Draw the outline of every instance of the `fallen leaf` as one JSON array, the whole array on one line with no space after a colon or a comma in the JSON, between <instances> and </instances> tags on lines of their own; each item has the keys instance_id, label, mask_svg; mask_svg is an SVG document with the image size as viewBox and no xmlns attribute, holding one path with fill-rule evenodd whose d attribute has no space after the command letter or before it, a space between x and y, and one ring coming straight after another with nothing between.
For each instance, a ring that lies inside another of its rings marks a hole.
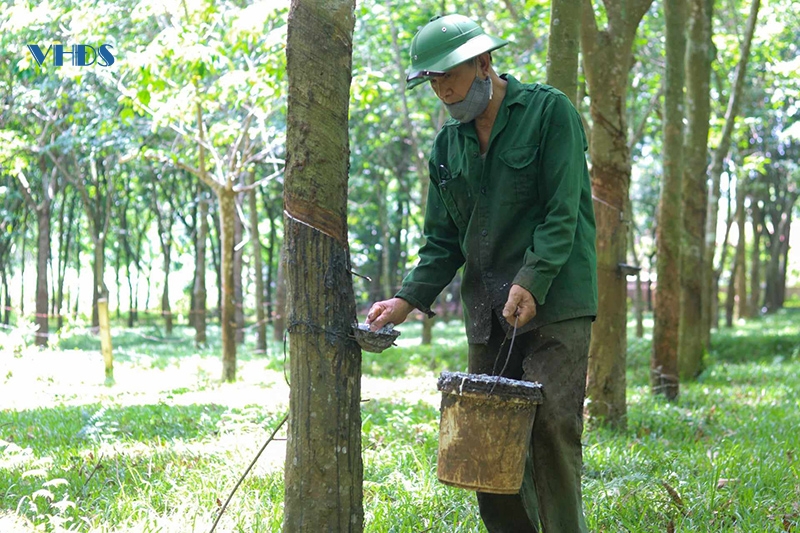
<instances>
[{"instance_id":1,"label":"fallen leaf","mask_svg":"<svg viewBox=\"0 0 800 533\"><path fill-rule=\"evenodd\" d=\"M737 478L720 478L718 481L716 488L721 489L730 484L736 483L740 480Z\"/></svg>"},{"instance_id":2,"label":"fallen leaf","mask_svg":"<svg viewBox=\"0 0 800 533\"><path fill-rule=\"evenodd\" d=\"M683 513L684 511L684 505L682 499L676 490L670 485L666 481L662 481L661 483L668 493L676 507Z\"/></svg>"}]
</instances>

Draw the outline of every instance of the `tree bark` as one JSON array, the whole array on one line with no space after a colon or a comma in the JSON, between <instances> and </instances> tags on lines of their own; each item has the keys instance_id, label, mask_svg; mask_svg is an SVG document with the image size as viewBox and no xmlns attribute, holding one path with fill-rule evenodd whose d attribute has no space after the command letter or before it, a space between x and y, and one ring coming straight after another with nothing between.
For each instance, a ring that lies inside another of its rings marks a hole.
<instances>
[{"instance_id":1,"label":"tree bark","mask_svg":"<svg viewBox=\"0 0 800 533\"><path fill-rule=\"evenodd\" d=\"M195 269L193 289L194 298L193 321L195 332L195 346L202 346L206 345L206 304L207 295L206 286L206 248L208 232L208 205L202 185L198 185L197 192L198 210L196 226L197 230L195 260Z\"/></svg>"},{"instance_id":2,"label":"tree bark","mask_svg":"<svg viewBox=\"0 0 800 533\"><path fill-rule=\"evenodd\" d=\"M625 108L629 72L632 61L632 44L639 24L653 0L630 0L607 4L608 28L599 30L591 0L586 0L582 9L581 42L583 53L583 66L591 98L590 112L593 124L590 139L591 178L596 202L598 293L598 315L593 325L587 380L588 410L591 417L612 427L624 428L626 424L626 387L625 366L627 346L626 330L627 314L626 279L618 265L624 263L627 250L627 224L632 215L624 210L628 202L631 171L630 151L628 147Z\"/></svg>"},{"instance_id":3,"label":"tree bark","mask_svg":"<svg viewBox=\"0 0 800 533\"><path fill-rule=\"evenodd\" d=\"M284 262L284 246L280 246L279 255L279 259L276 278L276 292L274 313L273 322L273 337L275 341L283 341L286 327L286 313L287 307L286 280Z\"/></svg>"},{"instance_id":4,"label":"tree bark","mask_svg":"<svg viewBox=\"0 0 800 533\"><path fill-rule=\"evenodd\" d=\"M236 379L236 314L234 296L234 249L235 237L235 194L231 188L220 188L215 191L218 197L220 220L220 230L221 262L220 269L222 292L221 313L222 347L223 351L222 356L223 365L222 380L232 382Z\"/></svg>"},{"instance_id":5,"label":"tree bark","mask_svg":"<svg viewBox=\"0 0 800 533\"><path fill-rule=\"evenodd\" d=\"M633 259L633 264L640 269L636 271L635 280L636 285L634 291L634 297L633 301L636 320L636 325L635 334L636 338L640 339L644 337L644 327L643 323L644 317L644 303L643 292L641 286L641 265L635 243L634 226L632 222L629 226L629 238L630 252Z\"/></svg>"},{"instance_id":6,"label":"tree bark","mask_svg":"<svg viewBox=\"0 0 800 533\"><path fill-rule=\"evenodd\" d=\"M573 105L577 105L578 85L578 54L580 42L580 29L583 0L552 0L551 4L549 34L546 64L546 83L560 90L567 95Z\"/></svg>"},{"instance_id":7,"label":"tree bark","mask_svg":"<svg viewBox=\"0 0 800 533\"><path fill-rule=\"evenodd\" d=\"M255 281L255 288L256 292L255 296L256 314L256 353L266 353L266 327L264 297L264 279L262 255L262 250L258 225L257 196L257 189L255 187L248 192L249 206L249 216L253 258L253 269ZM252 171L249 175L249 184L254 184L255 180L255 175Z\"/></svg>"},{"instance_id":8,"label":"tree bark","mask_svg":"<svg viewBox=\"0 0 800 533\"><path fill-rule=\"evenodd\" d=\"M48 307L49 301L47 274L50 255L50 199L41 202L36 210L38 235L37 244L37 273L36 296L36 323L38 327L35 337L35 345L40 346L47 346L49 335L49 311Z\"/></svg>"},{"instance_id":9,"label":"tree bark","mask_svg":"<svg viewBox=\"0 0 800 533\"><path fill-rule=\"evenodd\" d=\"M665 0L666 40L665 108L664 131L663 164L664 173L659 205L659 217L657 229L657 263L658 297L656 301L651 363L651 385L653 394L663 394L669 401L677 398L679 391L678 360L678 343L680 312L680 253L682 234L682 204L683 145L684 141L683 122L686 38L684 31L686 16L686 0Z\"/></svg>"},{"instance_id":10,"label":"tree bark","mask_svg":"<svg viewBox=\"0 0 800 533\"><path fill-rule=\"evenodd\" d=\"M741 46L740 56L736 71L735 81L730 93L721 140L714 152L709 170L711 180L708 198L706 221L706 232L704 266L705 274L703 304L706 311L702 315L708 320L704 327L704 343L707 347L710 337L710 332L715 320L711 313L712 301L715 297L714 288L714 268L713 259L715 254L716 240L716 229L718 217L718 205L720 193L720 180L723 169L723 164L729 153L732 134L739 108L745 81L747 67L750 56L750 49L756 25L758 12L760 5L760 0L752 0L750 12L747 23L744 39Z\"/></svg>"},{"instance_id":11,"label":"tree bark","mask_svg":"<svg viewBox=\"0 0 800 533\"><path fill-rule=\"evenodd\" d=\"M244 293L243 286L243 249L240 245L243 240L243 221L240 216L239 210L241 206L242 195L235 195L234 227L233 254L233 272L235 331L235 340L237 345L243 344L245 336L244 323L244 302L243 297Z\"/></svg>"},{"instance_id":12,"label":"tree bark","mask_svg":"<svg viewBox=\"0 0 800 533\"><path fill-rule=\"evenodd\" d=\"M741 176L737 182L737 216L738 238L735 258L737 273L735 280L736 288L736 302L737 318L744 318L748 316L747 282L745 261L746 245L746 236L745 229L746 221L745 198L746 194L744 180Z\"/></svg>"},{"instance_id":13,"label":"tree bark","mask_svg":"<svg viewBox=\"0 0 800 533\"><path fill-rule=\"evenodd\" d=\"M719 312L719 285L727 260L727 256L730 248L728 244L730 236L730 231L735 218L735 213L731 198L730 189L734 180L729 176L728 186L727 207L726 205L727 215L726 228L721 248L721 252L719 264L714 270L710 296L711 300L711 308L710 315L712 318L712 326L718 330L720 317Z\"/></svg>"},{"instance_id":14,"label":"tree bark","mask_svg":"<svg viewBox=\"0 0 800 533\"><path fill-rule=\"evenodd\" d=\"M348 109L355 4L352 0L291 0L287 42L288 104L287 127L287 156L284 202L285 254L290 316L291 393L285 476L284 532L361 532L363 528L360 393L360 350L350 337L356 313L347 241Z\"/></svg>"},{"instance_id":15,"label":"tree bark","mask_svg":"<svg viewBox=\"0 0 800 533\"><path fill-rule=\"evenodd\" d=\"M684 149L684 170L682 195L683 211L683 240L681 248L681 288L678 356L681 381L694 379L701 371L702 359L706 349L704 327L707 322L703 317L704 279L705 265L704 261L706 214L708 200L707 165L710 107L710 83L712 55L712 23L713 0L689 0L689 23L686 62L687 131Z\"/></svg>"},{"instance_id":16,"label":"tree bark","mask_svg":"<svg viewBox=\"0 0 800 533\"><path fill-rule=\"evenodd\" d=\"M92 322L92 327L96 329L99 328L99 319L97 303L99 299L107 297L107 288L104 281L105 257L105 238L94 238L93 261L93 299Z\"/></svg>"},{"instance_id":17,"label":"tree bark","mask_svg":"<svg viewBox=\"0 0 800 533\"><path fill-rule=\"evenodd\" d=\"M733 319L736 295L736 279L738 275L738 270L739 264L738 251L734 254L734 258L731 262L730 273L727 290L725 305L725 326L730 329L733 325Z\"/></svg>"},{"instance_id":18,"label":"tree bark","mask_svg":"<svg viewBox=\"0 0 800 533\"><path fill-rule=\"evenodd\" d=\"M783 251L780 264L780 281L778 286L779 300L779 307L783 307L785 302L786 290L786 284L788 268L788 259L790 238L792 213L793 206L787 213L787 222L784 228L784 234L782 238L782 247Z\"/></svg>"},{"instance_id":19,"label":"tree bark","mask_svg":"<svg viewBox=\"0 0 800 533\"><path fill-rule=\"evenodd\" d=\"M753 235L754 238L751 259L751 268L749 310L748 317L756 317L760 315L761 289L761 261L760 257L762 224L763 225L761 210L758 205L758 201L755 197L751 197L751 219Z\"/></svg>"}]
</instances>

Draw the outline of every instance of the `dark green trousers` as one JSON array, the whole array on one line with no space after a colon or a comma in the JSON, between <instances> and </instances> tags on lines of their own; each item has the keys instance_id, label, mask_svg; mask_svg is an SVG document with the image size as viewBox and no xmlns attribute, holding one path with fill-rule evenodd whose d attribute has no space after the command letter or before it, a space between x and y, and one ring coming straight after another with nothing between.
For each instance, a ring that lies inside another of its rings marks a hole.
<instances>
[{"instance_id":1,"label":"dark green trousers","mask_svg":"<svg viewBox=\"0 0 800 533\"><path fill-rule=\"evenodd\" d=\"M516 337L504 376L508 378L542 382L544 401L537 408L522 486L519 495L501 495L477 492L481 517L489 533L588 533L582 508L581 487L583 408L591 327L591 317L581 317L544 326ZM496 373L503 367L511 342L507 339L498 359L499 350L506 336L495 316L492 326L492 333L488 344L469 344L469 372L491 375L497 358Z\"/></svg>"}]
</instances>

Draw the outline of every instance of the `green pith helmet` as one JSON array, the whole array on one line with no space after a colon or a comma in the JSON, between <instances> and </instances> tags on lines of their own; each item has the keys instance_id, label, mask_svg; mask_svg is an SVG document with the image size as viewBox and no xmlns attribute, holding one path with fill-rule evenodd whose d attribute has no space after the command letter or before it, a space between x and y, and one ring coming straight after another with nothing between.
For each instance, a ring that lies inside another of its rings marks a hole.
<instances>
[{"instance_id":1,"label":"green pith helmet","mask_svg":"<svg viewBox=\"0 0 800 533\"><path fill-rule=\"evenodd\" d=\"M407 77L407 89L411 89L435 76L440 75L462 63L485 52L489 52L508 44L505 40L485 34L481 27L464 15L452 14L435 17L418 31L411 43L411 68Z\"/></svg>"}]
</instances>

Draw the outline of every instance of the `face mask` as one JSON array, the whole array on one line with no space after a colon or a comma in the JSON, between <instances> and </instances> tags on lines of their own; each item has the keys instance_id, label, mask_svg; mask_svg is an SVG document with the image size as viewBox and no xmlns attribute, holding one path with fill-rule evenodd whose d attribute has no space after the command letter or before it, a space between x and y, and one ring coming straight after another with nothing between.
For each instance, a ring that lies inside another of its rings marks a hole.
<instances>
[{"instance_id":1,"label":"face mask","mask_svg":"<svg viewBox=\"0 0 800 533\"><path fill-rule=\"evenodd\" d=\"M492 96L493 89L490 75L484 81L476 76L466 96L462 101L451 104L445 104L445 106L452 117L462 123L467 123L472 121L485 111Z\"/></svg>"}]
</instances>

